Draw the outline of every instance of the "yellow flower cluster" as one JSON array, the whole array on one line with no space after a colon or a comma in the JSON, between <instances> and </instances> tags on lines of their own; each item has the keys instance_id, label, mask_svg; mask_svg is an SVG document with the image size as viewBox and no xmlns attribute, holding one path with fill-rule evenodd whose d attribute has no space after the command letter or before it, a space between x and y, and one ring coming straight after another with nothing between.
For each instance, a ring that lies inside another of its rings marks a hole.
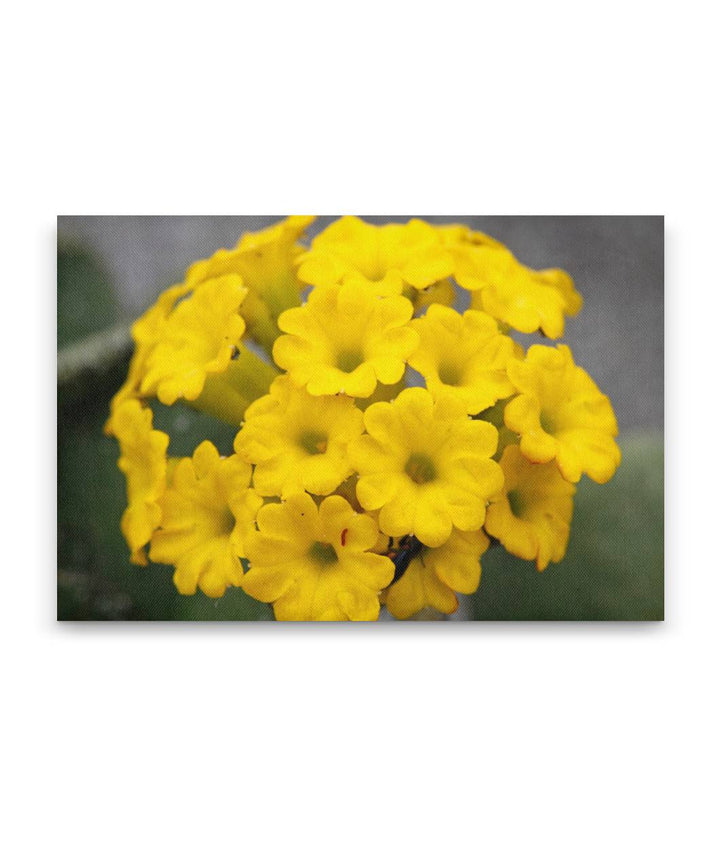
<instances>
[{"instance_id":1,"label":"yellow flower cluster","mask_svg":"<svg viewBox=\"0 0 720 856\"><path fill-rule=\"evenodd\" d=\"M234 250L222 250L190 267L183 283L169 288L133 326L135 349L127 380L113 400L106 429L120 444L119 466L127 478L128 507L120 523L134 563L158 562L175 566L174 582L180 594L221 597L229 586L241 587L249 596L272 605L277 620L376 620L382 605L396 618L408 618L428 606L446 615L458 608L457 594L471 594L480 585L481 557L493 542L542 569L564 557L569 537L575 485L584 473L600 484L609 480L621 461L613 406L564 345L533 344L527 352L507 334L512 330L558 338L583 303L568 274L560 270L532 271L496 240L462 226L434 226L422 221L375 226L354 217L340 217L305 246L300 242L313 217L291 217L261 232L244 235ZM172 438L153 428L152 399L167 405L182 401L237 427L233 449L219 450L205 440L189 458L168 457ZM469 292L464 313L454 308L463 289Z\"/></svg>"}]
</instances>

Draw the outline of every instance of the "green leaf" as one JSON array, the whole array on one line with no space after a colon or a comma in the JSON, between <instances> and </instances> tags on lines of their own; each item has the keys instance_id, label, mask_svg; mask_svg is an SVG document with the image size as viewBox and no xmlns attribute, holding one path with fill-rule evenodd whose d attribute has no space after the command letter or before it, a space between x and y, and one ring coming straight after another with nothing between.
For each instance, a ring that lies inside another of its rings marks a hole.
<instances>
[{"instance_id":1,"label":"green leaf","mask_svg":"<svg viewBox=\"0 0 720 856\"><path fill-rule=\"evenodd\" d=\"M59 246L57 260L57 330L58 348L111 326L119 320L117 305L111 283L105 271L93 255L82 248L71 246Z\"/></svg>"}]
</instances>

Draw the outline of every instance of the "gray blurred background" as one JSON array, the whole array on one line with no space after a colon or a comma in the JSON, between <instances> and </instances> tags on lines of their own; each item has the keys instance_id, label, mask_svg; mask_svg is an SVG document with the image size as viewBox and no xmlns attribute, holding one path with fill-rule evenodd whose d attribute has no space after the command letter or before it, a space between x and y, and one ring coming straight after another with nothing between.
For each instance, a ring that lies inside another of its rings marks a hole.
<instances>
[{"instance_id":1,"label":"gray blurred background","mask_svg":"<svg viewBox=\"0 0 720 856\"><path fill-rule=\"evenodd\" d=\"M577 362L587 369L614 404L621 431L663 429L663 319L664 225L662 217L554 216L419 216L433 223L463 223L503 241L523 263L535 268L562 267L571 274L586 303L579 317L567 321L565 341L572 347ZM197 259L211 255L217 248L234 246L242 232L263 228L281 218L277 216L165 216L151 217L59 216L58 221L58 244L80 245L91 251L105 268L116 292L117 322L129 322L147 307L165 287L182 279L186 268ZM406 221L409 216L367 216L370 222ZM319 217L309 232L311 237L336 217ZM520 337L526 345L534 337Z\"/></svg>"}]
</instances>

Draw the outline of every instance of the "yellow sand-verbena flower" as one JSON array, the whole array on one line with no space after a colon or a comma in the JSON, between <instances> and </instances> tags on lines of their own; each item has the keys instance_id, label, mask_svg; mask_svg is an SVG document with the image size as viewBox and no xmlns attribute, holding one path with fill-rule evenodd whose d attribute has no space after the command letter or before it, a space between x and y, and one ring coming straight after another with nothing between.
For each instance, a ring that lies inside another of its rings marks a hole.
<instances>
[{"instance_id":1,"label":"yellow sand-verbena flower","mask_svg":"<svg viewBox=\"0 0 720 856\"><path fill-rule=\"evenodd\" d=\"M299 279L319 288L347 281L381 296L400 295L405 287L424 289L450 276L453 268L452 256L443 245L433 227L416 218L405 224L371 225L354 216L346 216L332 223L313 240L311 249L300 257Z\"/></svg>"},{"instance_id":2,"label":"yellow sand-verbena flower","mask_svg":"<svg viewBox=\"0 0 720 856\"><path fill-rule=\"evenodd\" d=\"M555 459L564 479L576 483L584 472L597 483L605 483L611 478L621 461L621 452L614 439L619 431L610 400L599 389L587 372L575 365L570 348L562 344L556 348L534 344L528 351L524 361L512 361L508 366L508 375L520 393L505 406L505 425L520 436L520 448L524 456L534 463L547 463Z\"/></svg>"},{"instance_id":3,"label":"yellow sand-verbena flower","mask_svg":"<svg viewBox=\"0 0 720 856\"><path fill-rule=\"evenodd\" d=\"M472 292L471 308L482 310L520 332L531 333L540 330L551 338L563 337L565 316L575 316L582 308L582 297L575 289L572 279L566 272L558 269L534 270L520 263L506 247L485 235L459 226L439 230L445 243L454 256L455 265L454 276L458 284Z\"/></svg>"},{"instance_id":4,"label":"yellow sand-verbena flower","mask_svg":"<svg viewBox=\"0 0 720 856\"><path fill-rule=\"evenodd\" d=\"M161 500L162 514L161 528L152 535L150 554L151 561L176 565L173 581L181 594L193 595L198 587L209 597L220 598L229 586L240 586L243 573L240 557L245 555L245 542L263 500L249 487L251 467L235 455L223 459L210 441L204 441L197 448L191 458L183 458L176 465L170 485Z\"/></svg>"},{"instance_id":5,"label":"yellow sand-verbena flower","mask_svg":"<svg viewBox=\"0 0 720 856\"><path fill-rule=\"evenodd\" d=\"M171 405L181 398L192 401L200 396L208 375L223 373L227 368L234 352L240 343L246 326L239 310L247 292L240 277L234 273L205 281L195 288L190 295L176 306L165 321L158 338L145 360L145 369L139 391L143 395L155 394L163 404Z\"/></svg>"},{"instance_id":6,"label":"yellow sand-verbena flower","mask_svg":"<svg viewBox=\"0 0 720 856\"><path fill-rule=\"evenodd\" d=\"M284 310L300 304L302 285L297 277L296 259L305 249L297 242L315 218L311 216L291 216L263 230L244 234L234 249L220 249L208 259L201 260L192 265L187 272L188 280L194 287L208 279L231 274L240 275L249 293L243 304L242 313L247 325L247 333L270 352L273 343L279 334L277 319Z\"/></svg>"},{"instance_id":7,"label":"yellow sand-verbena flower","mask_svg":"<svg viewBox=\"0 0 720 856\"><path fill-rule=\"evenodd\" d=\"M514 354L514 342L500 333L496 321L485 313L469 310L462 315L449 307L434 305L429 307L426 315L411 322L411 326L420 335L420 344L409 360L409 365L424 376L428 390L436 397L443 392L457 398L463 405L468 414L474 415L492 406L500 399L510 395L516 390L507 375L506 366Z\"/></svg>"},{"instance_id":8,"label":"yellow sand-verbena flower","mask_svg":"<svg viewBox=\"0 0 720 856\"><path fill-rule=\"evenodd\" d=\"M187 282L166 290L149 310L132 325L132 333L135 344L127 379L111 401L110 416L105 426L105 433L113 435L113 415L120 404L126 400L149 397L155 394L152 379L148 381L149 371L161 372L165 361L165 374L177 380L184 367L195 373L196 387L204 371L199 365L193 366L189 350L202 348L202 343L190 325L183 329L182 312L175 313L193 289ZM237 426L241 421L248 404L267 391L277 372L275 368L238 342L236 348L229 347L222 341L215 339L212 319L208 319L206 334L208 348L212 354L214 348L220 348L221 359L214 363L210 361L205 367L214 371L207 371L200 395L190 399L194 393L189 383L185 388L187 395L183 397L196 408ZM239 330L242 324L233 310L227 323ZM177 350L183 348L183 335L187 338L188 344L181 361L175 362ZM232 290L238 282L231 279L223 288ZM212 281L208 281L208 291L213 288ZM206 291L204 286L200 291L201 297Z\"/></svg>"},{"instance_id":9,"label":"yellow sand-verbena flower","mask_svg":"<svg viewBox=\"0 0 720 856\"><path fill-rule=\"evenodd\" d=\"M454 529L448 541L438 548L424 548L420 556L412 561L403 576L387 590L385 603L392 616L401 619L408 618L427 606L446 614L454 612L459 604L455 593L471 594L478 588L481 574L480 557L489 547L489 540L483 531L464 532Z\"/></svg>"},{"instance_id":10,"label":"yellow sand-verbena flower","mask_svg":"<svg viewBox=\"0 0 720 856\"><path fill-rule=\"evenodd\" d=\"M450 614L456 611L459 602L453 590L440 580L430 566L419 559L413 559L402 577L388 589L383 601L391 615L397 619L408 619L427 607L443 614Z\"/></svg>"},{"instance_id":11,"label":"yellow sand-verbena flower","mask_svg":"<svg viewBox=\"0 0 720 856\"><path fill-rule=\"evenodd\" d=\"M246 412L244 426L235 439L235 451L254 466L253 485L262 496L286 496L306 491L316 495L330 495L352 472L346 453L348 443L363 433L363 416L350 397L342 396L312 396L294 384L286 374L273 381L269 394L253 403Z\"/></svg>"},{"instance_id":12,"label":"yellow sand-verbena flower","mask_svg":"<svg viewBox=\"0 0 720 856\"><path fill-rule=\"evenodd\" d=\"M307 493L290 496L285 502L265 505L257 514L258 533L248 539L248 556L250 567L243 580L244 590L256 599L273 604L277 620L376 620L379 613L379 593L392 579L395 567L388 557L371 552L378 538L377 526L370 516L356 513L343 497L331 496L323 500L319 508Z\"/></svg>"},{"instance_id":13,"label":"yellow sand-verbena flower","mask_svg":"<svg viewBox=\"0 0 720 856\"><path fill-rule=\"evenodd\" d=\"M111 435L115 433L113 426L114 414L122 402L136 398L140 395L140 386L146 371L146 362L148 356L159 339L164 325L178 300L188 294L192 287L186 283L174 285L163 292L152 306L148 309L132 325L131 332L135 345L126 380L111 400L110 409L111 414L105 426L105 433Z\"/></svg>"},{"instance_id":14,"label":"yellow sand-verbena flower","mask_svg":"<svg viewBox=\"0 0 720 856\"><path fill-rule=\"evenodd\" d=\"M152 428L153 415L151 410L142 406L139 401L130 398L117 405L112 418L113 431L119 443L120 451L118 466L125 476L128 505L121 519L121 530L131 551L131 561L136 564L147 565L144 548L161 521L161 508L159 502L166 488L168 434Z\"/></svg>"},{"instance_id":15,"label":"yellow sand-verbena flower","mask_svg":"<svg viewBox=\"0 0 720 856\"><path fill-rule=\"evenodd\" d=\"M298 385L306 385L310 395L331 395L340 393L363 398L372 395L378 382L388 385L398 382L404 374L406 361L417 345L419 336L408 324L414 310L409 300L399 296L378 298L369 291L347 284L342 286L334 285L313 292L306 305L288 310L279 318L279 327L286 333L276 340L273 350L273 357L277 365L286 370Z\"/></svg>"},{"instance_id":16,"label":"yellow sand-verbena flower","mask_svg":"<svg viewBox=\"0 0 720 856\"><path fill-rule=\"evenodd\" d=\"M491 502L486 514L485 531L500 541L507 551L525 560L535 560L538 571L543 571L550 561L557 563L563 559L567 547L573 510L574 485L564 479L555 464L533 464L525 458L516 444L506 448L500 461L505 477L505 485L502 493Z\"/></svg>"},{"instance_id":17,"label":"yellow sand-verbena flower","mask_svg":"<svg viewBox=\"0 0 720 856\"><path fill-rule=\"evenodd\" d=\"M485 421L469 419L462 404L455 398L444 396L435 401L426 388L408 388L391 403L380 402L369 406L364 416L367 433L349 445L350 461L358 472L357 497L366 510L380 510L379 523L383 533L396 537L414 533L425 546L438 547L449 539L454 526L463 531L476 531L482 526L487 500L501 489L503 481L502 470L491 458L497 447L498 431Z\"/></svg>"}]
</instances>

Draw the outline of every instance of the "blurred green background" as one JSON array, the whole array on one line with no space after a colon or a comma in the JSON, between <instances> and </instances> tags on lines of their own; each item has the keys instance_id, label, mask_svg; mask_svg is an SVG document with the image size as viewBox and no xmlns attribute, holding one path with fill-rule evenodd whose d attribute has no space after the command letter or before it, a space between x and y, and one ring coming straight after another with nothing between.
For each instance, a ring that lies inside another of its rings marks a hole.
<instances>
[{"instance_id":1,"label":"blurred green background","mask_svg":"<svg viewBox=\"0 0 720 856\"><path fill-rule=\"evenodd\" d=\"M124 480L116 465L117 444L103 434L109 399L125 377L130 354L127 321L114 281L100 258L80 242L58 240L58 333L59 367L58 400L58 618L64 620L271 620L273 610L232 589L218 602L201 595L181 597L172 585L172 567L153 565L144 568L132 566L118 525L125 506ZM500 546L492 548L483 559L482 582L476 594L462 599L456 619L503 620L658 620L663 618L663 431L634 429L620 433L623 463L611 482L601 487L584 478L578 487L572 532L565 561L539 574L533 564L508 556ZM210 438L225 455L231 451L235 431L180 405L171 409L155 406L155 425L172 436L171 454L190 454L199 439ZM117 331L96 367L78 372L72 368L84 350L99 345L94 335L113 328Z\"/></svg>"}]
</instances>

